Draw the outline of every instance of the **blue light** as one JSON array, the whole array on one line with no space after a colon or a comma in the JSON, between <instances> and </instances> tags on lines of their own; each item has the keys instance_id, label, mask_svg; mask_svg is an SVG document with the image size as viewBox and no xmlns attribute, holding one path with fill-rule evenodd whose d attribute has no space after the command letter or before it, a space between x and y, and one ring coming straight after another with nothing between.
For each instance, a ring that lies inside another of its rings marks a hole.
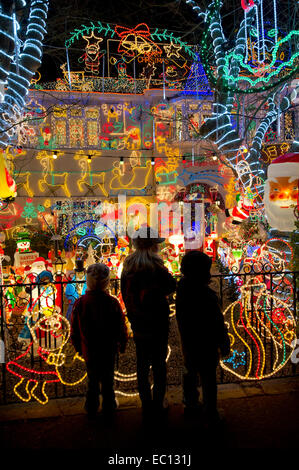
<instances>
[{"instance_id":1,"label":"blue light","mask_svg":"<svg viewBox=\"0 0 299 470\"><path fill-rule=\"evenodd\" d=\"M48 8L48 0L32 0L30 4L30 10L28 23L24 42L20 47L20 41L18 37L18 32L20 28L14 13L11 16L5 15L0 11L0 18L4 18L7 25L7 31L0 30L0 34L8 38L12 44L9 44L10 50L12 46L14 50L13 55L8 55L7 50L0 50L0 56L3 55L3 63L0 69L0 82L7 84L3 100L0 107L0 131L2 135L1 145L7 146L10 142L10 132L6 131L7 123L3 118L4 113L13 120L16 119L16 111L21 115L25 102L25 98L27 94L31 79L41 62L42 52L42 42L46 33L46 23ZM25 6L26 2L22 0L21 4ZM13 29L14 35L11 34Z\"/></svg>"},{"instance_id":2,"label":"blue light","mask_svg":"<svg viewBox=\"0 0 299 470\"><path fill-rule=\"evenodd\" d=\"M213 96L213 93L210 88L209 83L202 65L200 61L199 55L197 52L195 61L192 65L189 75L186 81L184 90L182 91L182 95L187 95L208 96Z\"/></svg>"},{"instance_id":3,"label":"blue light","mask_svg":"<svg viewBox=\"0 0 299 470\"><path fill-rule=\"evenodd\" d=\"M80 222L72 227L66 237L64 243L64 248L67 248L71 237L72 236L76 233L76 229L87 224L93 225L94 224L101 224L107 229L111 232L111 238L114 238L115 243L117 243L117 239L114 233L108 225L104 224L99 220L91 219L89 219L84 221ZM81 240L90 238L91 239L99 240L99 244L102 240L95 232L94 229L89 228L88 234L84 233L83 237L78 241L78 245L79 245Z\"/></svg>"}]
</instances>

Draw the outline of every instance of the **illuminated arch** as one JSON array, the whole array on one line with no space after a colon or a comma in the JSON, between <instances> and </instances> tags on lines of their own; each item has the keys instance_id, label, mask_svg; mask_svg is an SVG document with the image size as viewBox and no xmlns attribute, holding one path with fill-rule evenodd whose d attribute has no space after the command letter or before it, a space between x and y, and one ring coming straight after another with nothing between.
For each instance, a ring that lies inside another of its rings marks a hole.
<instances>
[{"instance_id":1,"label":"illuminated arch","mask_svg":"<svg viewBox=\"0 0 299 470\"><path fill-rule=\"evenodd\" d=\"M117 239L112 229L107 225L103 223L99 220L93 219L88 219L77 224L70 229L65 239L64 244L64 248L67 248L72 236L77 236L78 235L76 231L81 227L84 227L85 224L89 224L89 230L87 234L83 234L81 238L78 238L77 243L78 246L85 246L85 242L88 240L92 240L98 242L97 247L103 243L103 238L108 238L106 237L101 238L97 235L92 227L92 224L101 225L109 232L111 233L111 238L114 238L116 244L117 243Z\"/></svg>"}]
</instances>

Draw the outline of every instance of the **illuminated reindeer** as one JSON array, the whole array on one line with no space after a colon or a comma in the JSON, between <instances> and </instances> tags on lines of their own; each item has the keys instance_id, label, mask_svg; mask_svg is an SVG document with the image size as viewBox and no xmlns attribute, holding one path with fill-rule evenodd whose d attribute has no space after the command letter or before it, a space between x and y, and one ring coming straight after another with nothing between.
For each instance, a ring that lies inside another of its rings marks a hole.
<instances>
[{"instance_id":1,"label":"illuminated reindeer","mask_svg":"<svg viewBox=\"0 0 299 470\"><path fill-rule=\"evenodd\" d=\"M11 148L9 145L5 150L6 155L7 159L9 162L9 172L14 175L14 177L17 189L17 194L20 195L19 191L21 187L22 188L24 189L29 197L33 197L34 194L32 189L31 189L29 180L32 173L28 171L24 172L19 172L16 168L14 163L15 159L19 157L19 155L26 155L26 151L22 150L23 151L18 151L18 156L12 152L11 153Z\"/></svg>"},{"instance_id":2,"label":"illuminated reindeer","mask_svg":"<svg viewBox=\"0 0 299 470\"><path fill-rule=\"evenodd\" d=\"M71 195L68 186L67 182L68 178L68 172L60 173L54 173L54 167L52 157L45 151L43 151L38 154L37 158L40 162L43 168L43 178L38 181L38 186L40 191L44 193L47 188L54 195L58 190L62 189L66 197L70 197Z\"/></svg>"},{"instance_id":3,"label":"illuminated reindeer","mask_svg":"<svg viewBox=\"0 0 299 470\"><path fill-rule=\"evenodd\" d=\"M25 172L23 173L18 173L16 177L17 192L19 196L20 195L20 191L19 193L20 188L23 188L26 192L29 197L33 197L34 194L30 186L30 182L29 181L31 174L30 172Z\"/></svg>"},{"instance_id":4,"label":"illuminated reindeer","mask_svg":"<svg viewBox=\"0 0 299 470\"><path fill-rule=\"evenodd\" d=\"M101 191L104 196L109 196L105 188L105 177L106 173L104 172L97 173L93 173L91 169L91 158L87 156L80 153L75 156L75 160L79 160L79 165L81 169L81 174L80 178L77 182L78 187L80 192L84 192L84 188L88 190L85 195L89 193L93 194L97 188ZM98 156L94 154L93 157Z\"/></svg>"}]
</instances>

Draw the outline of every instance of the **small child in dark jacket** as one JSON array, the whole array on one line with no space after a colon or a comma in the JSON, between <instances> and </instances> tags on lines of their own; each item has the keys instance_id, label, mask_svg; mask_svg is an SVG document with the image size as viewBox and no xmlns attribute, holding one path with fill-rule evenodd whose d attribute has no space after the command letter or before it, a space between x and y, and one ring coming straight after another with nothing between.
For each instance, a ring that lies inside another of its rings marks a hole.
<instances>
[{"instance_id":1,"label":"small child in dark jacket","mask_svg":"<svg viewBox=\"0 0 299 470\"><path fill-rule=\"evenodd\" d=\"M203 396L203 410L208 421L218 420L216 369L219 362L219 350L222 356L228 355L230 351L230 342L222 313L220 309L216 293L208 286L211 277L210 272L212 261L207 255L199 251L190 251L185 254L181 263L181 272L183 276L178 283L176 297L176 316L181 338L185 368L183 383L185 410L192 413L199 408L198 375L200 376Z\"/></svg>"},{"instance_id":2,"label":"small child in dark jacket","mask_svg":"<svg viewBox=\"0 0 299 470\"><path fill-rule=\"evenodd\" d=\"M89 417L95 417L99 406L99 383L101 383L102 407L104 414L111 415L117 406L114 391L114 368L117 351L124 352L126 347L127 339L127 331L122 310L118 301L108 293L110 271L106 265L99 263L88 266L86 275L87 289L86 293L77 300L73 307L71 319L71 340L75 349L84 359L86 363L88 382L88 388L86 397L85 408Z\"/></svg>"}]
</instances>

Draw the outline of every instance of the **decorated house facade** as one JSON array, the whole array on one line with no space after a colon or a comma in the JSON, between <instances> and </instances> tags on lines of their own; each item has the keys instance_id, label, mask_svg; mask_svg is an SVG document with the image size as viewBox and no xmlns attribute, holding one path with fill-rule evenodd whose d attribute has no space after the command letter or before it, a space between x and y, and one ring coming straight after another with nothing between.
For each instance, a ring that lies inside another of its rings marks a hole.
<instances>
[{"instance_id":1,"label":"decorated house facade","mask_svg":"<svg viewBox=\"0 0 299 470\"><path fill-rule=\"evenodd\" d=\"M152 225L154 209L158 231L169 230L160 251L165 264L174 276L180 276L180 260L188 248L205 251L214 260L213 269L218 269L216 282L231 340L230 356L221 362L222 371L243 380L263 379L279 372L289 361L296 345L296 278L288 271L293 255L290 236L295 224L295 207L298 202L298 154L290 147L298 141L297 84L289 81L295 56L287 46L296 32L280 38L278 31L265 28L261 36L251 25L254 21L252 8L241 24L234 47L226 51L227 43L221 39L220 15L207 14L208 27L200 46L192 47L168 30L151 29L144 23L131 27L92 22L71 32L65 46L66 60L53 82L34 73L34 66L26 86L21 72L17 84L14 72L4 94L4 110L1 114L2 138L0 161L0 215L1 331L5 348L13 351L5 367L14 395L26 402L34 399L45 405L55 393L50 387L80 387L86 380L85 364L70 343L70 318L74 302L86 289L85 268L98 261L108 264L112 281L110 288L125 310L119 286L123 260L132 248L130 235L145 223ZM134 368L128 370L125 359L115 372L115 379L125 388L118 393L125 396L137 377ZM173 322L167 360L173 361L172 370L177 370L181 355L176 328ZM210 33L215 62L209 64L206 43ZM267 33L270 52L261 59L261 42ZM186 207L190 208L190 227L182 233ZM271 219L266 197L275 205L279 216ZM271 54L280 47L279 62L273 67ZM172 319L175 315L174 298L170 298ZM292 225L281 225L290 215ZM241 48L246 59L236 53ZM207 8L217 8L216 1ZM218 40L222 47L213 47Z\"/></svg>"},{"instance_id":2,"label":"decorated house facade","mask_svg":"<svg viewBox=\"0 0 299 470\"><path fill-rule=\"evenodd\" d=\"M20 225L46 229L50 227L56 231L62 230L64 237L75 225L95 218L98 206L102 204L116 204L120 195L126 196L127 205L134 211L134 204L166 203L193 200L208 204L218 199L220 208L224 210L229 180L233 176L231 170L221 162L212 143L197 140L198 128L203 120L212 113L212 96L197 99L190 95L177 97L177 91L167 90L163 100L163 90L148 90L139 95L80 92L70 92L35 90L30 93L30 116L25 126L19 128L18 145L7 147L5 157L16 184L17 198L2 210L2 226L13 235ZM138 215L137 207L134 216Z\"/></svg>"},{"instance_id":3,"label":"decorated house facade","mask_svg":"<svg viewBox=\"0 0 299 470\"><path fill-rule=\"evenodd\" d=\"M168 30L150 29L144 22L130 28L98 22L73 30L66 41L66 60L54 81L44 81L38 73L32 78L24 109L14 106L14 114L3 115L7 131L8 144L3 150L2 171L9 175L2 180L1 195L3 201L15 199L3 205L0 215L0 223L9 239L16 239L18 230L40 230L61 236L61 244L71 234L79 230L81 234L94 233L96 222L107 205L115 204L114 218L119 221L118 196L126 196L126 216L134 227L151 220L136 205L148 207L154 203L168 205L181 202L196 202L202 205L202 219L195 229L201 234L198 248L205 249L205 238L219 239L230 229L226 221L239 223L248 218L252 209L261 208L263 188L267 167L276 157L288 152L291 144L297 137L298 113L294 107L267 121L261 147L258 152L254 145L262 140L259 135L272 105L265 97L265 93L246 94L244 83L231 104L220 104L218 90L209 88L218 69L206 65L204 47L192 47ZM254 69L259 63L253 36L248 39L248 60ZM246 161L248 151L254 164L250 167ZM287 93L286 89L281 95L280 101Z\"/></svg>"}]
</instances>

